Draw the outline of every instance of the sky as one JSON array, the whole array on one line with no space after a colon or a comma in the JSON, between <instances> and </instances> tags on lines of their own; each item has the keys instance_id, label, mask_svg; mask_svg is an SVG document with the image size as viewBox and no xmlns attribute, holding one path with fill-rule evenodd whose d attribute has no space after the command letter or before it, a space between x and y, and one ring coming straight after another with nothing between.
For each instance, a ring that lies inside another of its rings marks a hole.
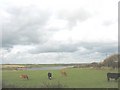
<instances>
[{"instance_id":1,"label":"sky","mask_svg":"<svg viewBox=\"0 0 120 90\"><path fill-rule=\"evenodd\" d=\"M2 45L0 49L0 63L7 64L47 64L68 63L83 63L100 62L104 60L108 55L114 54L118 52L118 0L0 0L0 34Z\"/></svg>"}]
</instances>

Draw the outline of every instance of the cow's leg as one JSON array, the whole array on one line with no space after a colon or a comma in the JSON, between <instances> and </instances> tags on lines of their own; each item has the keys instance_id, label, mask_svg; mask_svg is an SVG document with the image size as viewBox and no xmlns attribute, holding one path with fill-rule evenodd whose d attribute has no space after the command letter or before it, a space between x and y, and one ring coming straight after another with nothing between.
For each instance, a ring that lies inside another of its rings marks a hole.
<instances>
[{"instance_id":1,"label":"cow's leg","mask_svg":"<svg viewBox=\"0 0 120 90\"><path fill-rule=\"evenodd\" d=\"M28 76L27 75L27 80L29 80Z\"/></svg>"},{"instance_id":2,"label":"cow's leg","mask_svg":"<svg viewBox=\"0 0 120 90\"><path fill-rule=\"evenodd\" d=\"M65 73L65 76L67 76L67 73Z\"/></svg>"},{"instance_id":3,"label":"cow's leg","mask_svg":"<svg viewBox=\"0 0 120 90\"><path fill-rule=\"evenodd\" d=\"M51 81L51 76L50 79Z\"/></svg>"},{"instance_id":4,"label":"cow's leg","mask_svg":"<svg viewBox=\"0 0 120 90\"><path fill-rule=\"evenodd\" d=\"M108 81L110 81L109 77L107 77Z\"/></svg>"},{"instance_id":5,"label":"cow's leg","mask_svg":"<svg viewBox=\"0 0 120 90\"><path fill-rule=\"evenodd\" d=\"M50 79L50 77L48 76L49 81Z\"/></svg>"}]
</instances>

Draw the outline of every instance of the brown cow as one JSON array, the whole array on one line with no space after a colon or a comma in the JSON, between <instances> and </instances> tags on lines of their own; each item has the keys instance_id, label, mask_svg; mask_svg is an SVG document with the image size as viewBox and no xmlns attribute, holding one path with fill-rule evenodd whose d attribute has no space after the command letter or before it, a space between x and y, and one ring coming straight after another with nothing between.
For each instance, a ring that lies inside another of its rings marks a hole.
<instances>
[{"instance_id":1,"label":"brown cow","mask_svg":"<svg viewBox=\"0 0 120 90\"><path fill-rule=\"evenodd\" d=\"M19 76L21 77L20 78L26 79L25 78L28 80L29 79L28 76L29 75L23 74Z\"/></svg>"},{"instance_id":2,"label":"brown cow","mask_svg":"<svg viewBox=\"0 0 120 90\"><path fill-rule=\"evenodd\" d=\"M67 73L63 70L61 70L61 74L64 76L67 76Z\"/></svg>"}]
</instances>

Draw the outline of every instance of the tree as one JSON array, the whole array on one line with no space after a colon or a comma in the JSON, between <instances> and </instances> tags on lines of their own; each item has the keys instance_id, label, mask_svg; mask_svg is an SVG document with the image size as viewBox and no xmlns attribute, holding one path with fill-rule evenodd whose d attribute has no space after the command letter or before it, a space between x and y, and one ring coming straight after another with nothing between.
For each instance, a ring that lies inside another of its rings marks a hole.
<instances>
[{"instance_id":1,"label":"tree","mask_svg":"<svg viewBox=\"0 0 120 90\"><path fill-rule=\"evenodd\" d=\"M120 64L120 54L114 54L110 56L106 58L105 58L102 64L105 66L111 67L114 68L118 68Z\"/></svg>"}]
</instances>

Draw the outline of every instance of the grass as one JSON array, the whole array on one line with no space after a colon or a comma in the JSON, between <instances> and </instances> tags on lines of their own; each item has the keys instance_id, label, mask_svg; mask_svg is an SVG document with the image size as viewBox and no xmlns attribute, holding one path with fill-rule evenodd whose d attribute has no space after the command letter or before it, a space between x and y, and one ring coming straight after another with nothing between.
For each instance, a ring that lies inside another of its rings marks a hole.
<instances>
[{"instance_id":1,"label":"grass","mask_svg":"<svg viewBox=\"0 0 120 90\"><path fill-rule=\"evenodd\" d=\"M44 88L42 87L51 88L58 87L58 88L62 87L67 88L118 88L118 81L112 80L109 82L107 81L106 74L108 72L117 72L116 70L112 70L112 71L108 69L104 69L100 70L98 69L82 68L69 68L71 69L66 69L67 75L69 76L65 77L64 77L61 75L59 70L51 70L50 73L51 71L53 75L53 79L52 80L48 80L47 75L48 70L26 71L9 71L3 70L2 73L3 87L13 87L26 88L24 87L33 88L31 87L38 88ZM19 76L22 74L28 74L30 79L28 80L19 78Z\"/></svg>"}]
</instances>

